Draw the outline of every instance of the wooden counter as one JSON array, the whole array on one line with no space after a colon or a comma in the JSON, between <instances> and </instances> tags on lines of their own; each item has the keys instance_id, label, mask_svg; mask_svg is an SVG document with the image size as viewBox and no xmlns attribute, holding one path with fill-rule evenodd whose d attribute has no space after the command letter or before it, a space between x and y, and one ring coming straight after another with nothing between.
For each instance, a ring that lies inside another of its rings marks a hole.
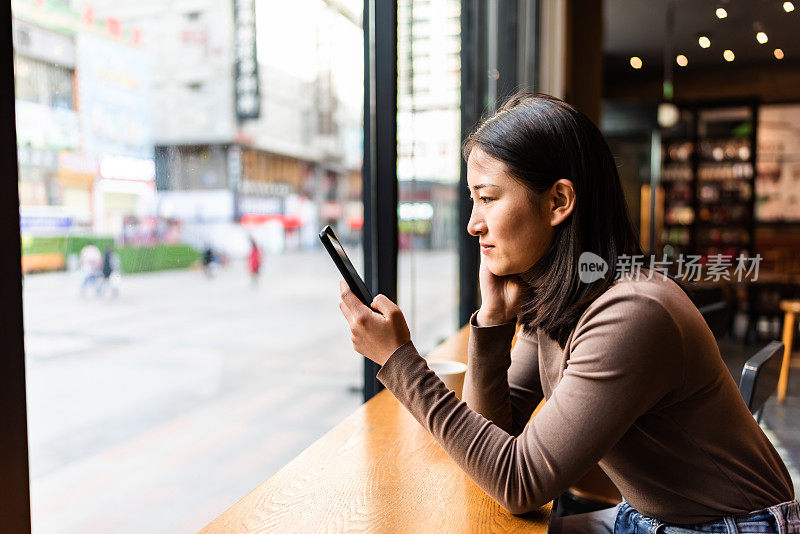
<instances>
[{"instance_id":1,"label":"wooden counter","mask_svg":"<svg viewBox=\"0 0 800 534\"><path fill-rule=\"evenodd\" d=\"M546 532L549 518L550 504L523 516L514 516L506 511L469 479L417 421L388 391L384 390L357 410L274 475L208 525L201 533L310 532L434 532L438 534L466 532ZM469 328L465 328L429 354L428 359L461 359L447 355L465 354Z\"/></svg>"}]
</instances>

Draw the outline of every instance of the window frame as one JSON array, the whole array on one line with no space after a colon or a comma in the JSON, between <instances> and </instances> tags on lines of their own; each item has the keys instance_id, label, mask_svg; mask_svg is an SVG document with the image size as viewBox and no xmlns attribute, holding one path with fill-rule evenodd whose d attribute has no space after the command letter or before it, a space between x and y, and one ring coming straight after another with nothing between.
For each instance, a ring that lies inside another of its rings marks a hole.
<instances>
[{"instance_id":1,"label":"window frame","mask_svg":"<svg viewBox=\"0 0 800 534\"><path fill-rule=\"evenodd\" d=\"M0 194L0 246L4 252L0 268L0 297L3 303L2 323L0 330L5 346L0 362L0 376L4 378L0 388L0 459L0 504L0 525L9 532L29 533L31 529L30 496L28 453L25 367L23 338L21 249L18 188L17 180L3 179ZM0 94L6 95L0 99L0 163L5 177L18 177L16 130L15 125L15 101L11 12L10 2L0 14L0 35L4 43L0 48L0 72L4 72Z\"/></svg>"}]
</instances>

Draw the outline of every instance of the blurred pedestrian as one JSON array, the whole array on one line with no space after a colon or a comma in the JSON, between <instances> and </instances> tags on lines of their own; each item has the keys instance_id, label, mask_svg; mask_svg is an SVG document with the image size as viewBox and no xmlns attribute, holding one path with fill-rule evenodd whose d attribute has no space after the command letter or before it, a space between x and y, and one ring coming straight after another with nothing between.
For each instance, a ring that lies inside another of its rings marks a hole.
<instances>
[{"instance_id":1,"label":"blurred pedestrian","mask_svg":"<svg viewBox=\"0 0 800 534\"><path fill-rule=\"evenodd\" d=\"M215 255L213 250L210 245L206 245L204 248L201 259L204 273L207 277L211 278L213 275L212 265L215 260Z\"/></svg>"},{"instance_id":2,"label":"blurred pedestrian","mask_svg":"<svg viewBox=\"0 0 800 534\"><path fill-rule=\"evenodd\" d=\"M262 260L261 252L255 240L251 237L250 239L251 247L248 259L248 265L251 276L252 285L257 287Z\"/></svg>"},{"instance_id":3,"label":"blurred pedestrian","mask_svg":"<svg viewBox=\"0 0 800 534\"><path fill-rule=\"evenodd\" d=\"M83 278L80 289L81 296L85 296L86 288L91 285L95 285L95 291L96 295L100 294L101 287L99 283L101 274L103 259L100 251L93 243L89 242L81 249L79 263Z\"/></svg>"},{"instance_id":4,"label":"blurred pedestrian","mask_svg":"<svg viewBox=\"0 0 800 534\"><path fill-rule=\"evenodd\" d=\"M113 250L111 247L106 247L103 254L102 273L103 279L102 290L104 293L108 290L113 298L118 295L120 275L119 274L119 268L120 264L118 255Z\"/></svg>"}]
</instances>

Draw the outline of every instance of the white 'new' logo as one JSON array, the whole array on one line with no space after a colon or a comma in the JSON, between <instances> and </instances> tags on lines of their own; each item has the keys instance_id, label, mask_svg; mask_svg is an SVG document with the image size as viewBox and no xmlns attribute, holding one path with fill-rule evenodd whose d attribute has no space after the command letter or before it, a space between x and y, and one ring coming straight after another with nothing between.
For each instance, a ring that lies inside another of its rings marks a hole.
<instances>
[{"instance_id":1,"label":"white 'new' logo","mask_svg":"<svg viewBox=\"0 0 800 534\"><path fill-rule=\"evenodd\" d=\"M603 278L608 270L608 264L603 258L591 252L583 252L579 258L579 277L582 282L588 284Z\"/></svg>"}]
</instances>

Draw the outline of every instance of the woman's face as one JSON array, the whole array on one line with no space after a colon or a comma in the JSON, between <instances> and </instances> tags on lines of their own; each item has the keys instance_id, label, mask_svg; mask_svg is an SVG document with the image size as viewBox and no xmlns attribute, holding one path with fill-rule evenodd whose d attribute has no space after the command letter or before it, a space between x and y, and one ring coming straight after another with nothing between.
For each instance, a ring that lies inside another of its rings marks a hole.
<instances>
[{"instance_id":1,"label":"woman's face","mask_svg":"<svg viewBox=\"0 0 800 534\"><path fill-rule=\"evenodd\" d=\"M504 163L490 156L476 146L471 150L467 164L467 181L473 201L473 207L467 229L470 234L478 237L481 245L481 254L489 269L496 277L521 273L532 267L546 252L552 239L553 231L547 194L536 195L509 174ZM535 204L530 200L535 197Z\"/></svg>"}]
</instances>

